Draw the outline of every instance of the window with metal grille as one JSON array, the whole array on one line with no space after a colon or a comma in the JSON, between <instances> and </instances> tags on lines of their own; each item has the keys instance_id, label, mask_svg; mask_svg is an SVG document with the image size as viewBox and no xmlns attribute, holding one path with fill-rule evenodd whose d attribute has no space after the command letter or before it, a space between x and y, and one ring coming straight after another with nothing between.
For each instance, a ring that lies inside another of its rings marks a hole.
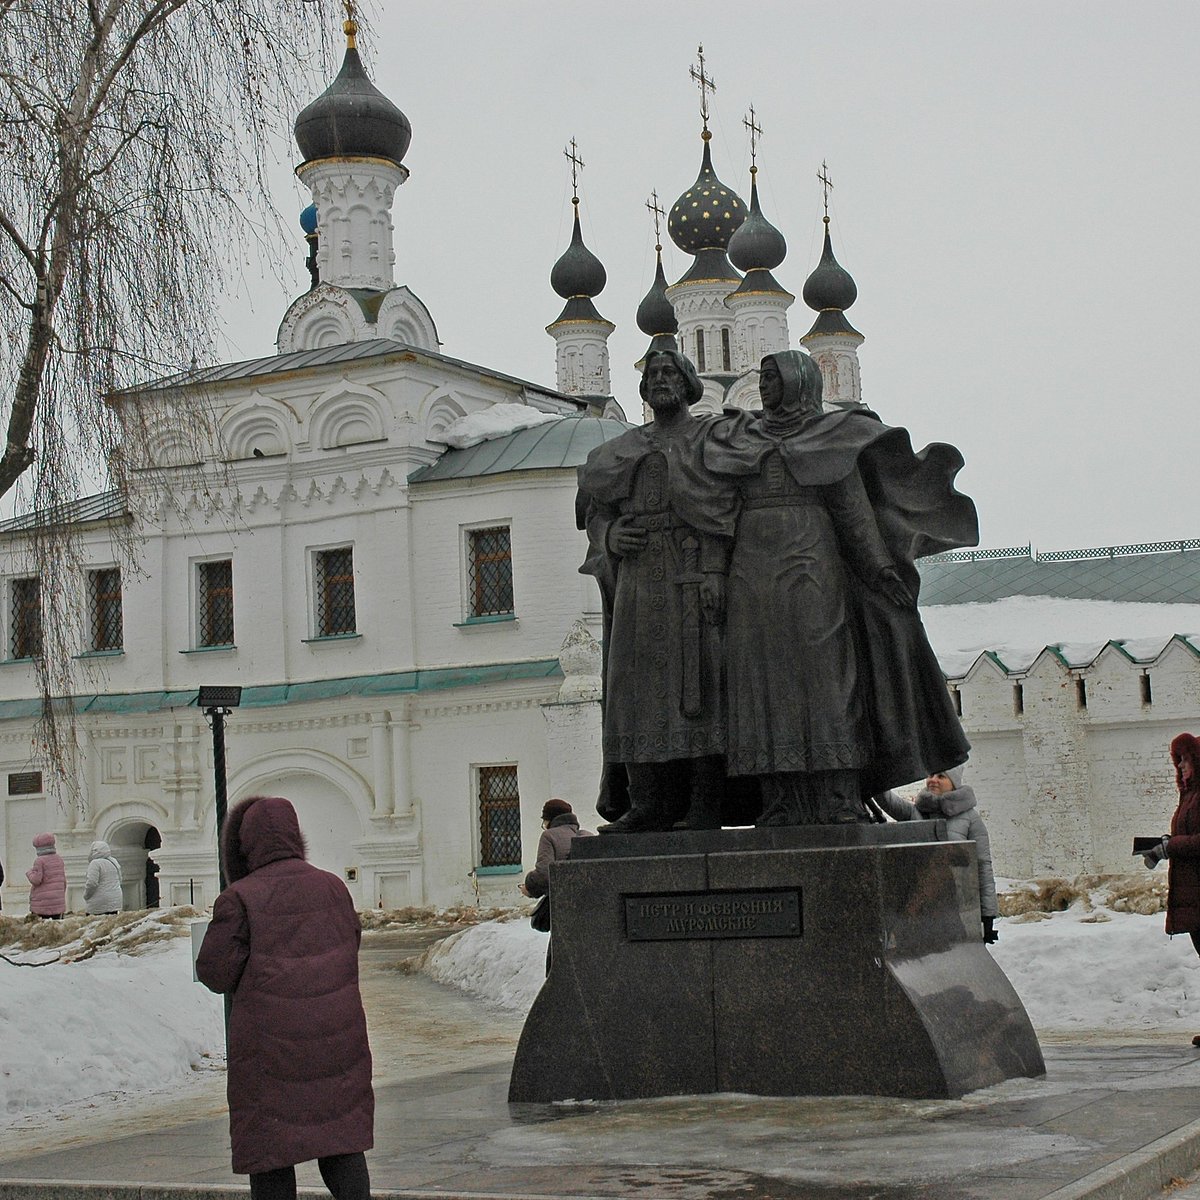
<instances>
[{"instance_id":1,"label":"window with metal grille","mask_svg":"<svg viewBox=\"0 0 1200 1200\"><path fill-rule=\"evenodd\" d=\"M315 558L316 572L316 631L318 636L329 636L356 632L356 620L353 566L353 552L351 546L317 552Z\"/></svg>"},{"instance_id":2,"label":"window with metal grille","mask_svg":"<svg viewBox=\"0 0 1200 1200\"><path fill-rule=\"evenodd\" d=\"M510 530L506 525L492 528L472 530L468 532L468 581L470 600L470 617L509 614L514 611Z\"/></svg>"},{"instance_id":3,"label":"window with metal grille","mask_svg":"<svg viewBox=\"0 0 1200 1200\"><path fill-rule=\"evenodd\" d=\"M706 361L704 332L701 328L696 330L696 360L695 365L698 372L703 373L706 369Z\"/></svg>"},{"instance_id":4,"label":"window with metal grille","mask_svg":"<svg viewBox=\"0 0 1200 1200\"><path fill-rule=\"evenodd\" d=\"M198 645L202 647L217 646L232 646L234 641L232 561L227 559L198 563Z\"/></svg>"},{"instance_id":5,"label":"window with metal grille","mask_svg":"<svg viewBox=\"0 0 1200 1200\"><path fill-rule=\"evenodd\" d=\"M13 659L26 659L40 657L42 650L42 618L40 588L40 579L35 577L11 579L10 592L10 652Z\"/></svg>"},{"instance_id":6,"label":"window with metal grille","mask_svg":"<svg viewBox=\"0 0 1200 1200\"><path fill-rule=\"evenodd\" d=\"M94 651L117 650L123 647L123 623L121 579L119 569L114 567L89 571L87 575L87 599L90 618L90 649Z\"/></svg>"},{"instance_id":7,"label":"window with metal grille","mask_svg":"<svg viewBox=\"0 0 1200 1200\"><path fill-rule=\"evenodd\" d=\"M30 772L10 773L8 777L8 795L13 796L39 794L43 792L42 774L39 770Z\"/></svg>"},{"instance_id":8,"label":"window with metal grille","mask_svg":"<svg viewBox=\"0 0 1200 1200\"><path fill-rule=\"evenodd\" d=\"M723 370L727 372L731 370L731 345L730 332L728 328L721 329L722 354Z\"/></svg>"},{"instance_id":9,"label":"window with metal grille","mask_svg":"<svg viewBox=\"0 0 1200 1200\"><path fill-rule=\"evenodd\" d=\"M521 860L520 806L516 765L478 767L478 793L480 836L480 866L520 865Z\"/></svg>"}]
</instances>

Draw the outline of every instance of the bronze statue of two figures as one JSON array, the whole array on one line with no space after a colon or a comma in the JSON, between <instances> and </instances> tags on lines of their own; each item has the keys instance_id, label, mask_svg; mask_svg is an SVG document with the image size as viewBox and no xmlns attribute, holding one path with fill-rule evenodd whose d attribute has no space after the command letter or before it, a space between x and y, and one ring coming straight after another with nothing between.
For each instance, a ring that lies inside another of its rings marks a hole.
<instances>
[{"instance_id":1,"label":"bronze statue of two figures","mask_svg":"<svg viewBox=\"0 0 1200 1200\"><path fill-rule=\"evenodd\" d=\"M689 409L702 395L702 383L687 358L671 350L648 353L640 390L655 420L594 449L579 471L579 518L589 534L589 554L581 570L599 581L604 607L603 781L598 807L612 833L719 827L723 824L798 825L869 821L867 797L963 762L970 750L916 608L917 557L978 543L975 505L952 486L963 459L953 447L936 443L915 454L906 431L886 426L868 411L822 411L820 370L808 355L794 350L767 356L759 367L762 410L696 418Z\"/></svg>"}]
</instances>

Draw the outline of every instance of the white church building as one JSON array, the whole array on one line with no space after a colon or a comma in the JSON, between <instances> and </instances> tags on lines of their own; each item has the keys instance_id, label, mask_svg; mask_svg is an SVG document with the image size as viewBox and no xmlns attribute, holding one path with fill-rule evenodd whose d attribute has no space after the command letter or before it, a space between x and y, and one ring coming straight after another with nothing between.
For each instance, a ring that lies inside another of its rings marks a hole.
<instances>
[{"instance_id":1,"label":"white church building","mask_svg":"<svg viewBox=\"0 0 1200 1200\"><path fill-rule=\"evenodd\" d=\"M164 379L112 397L140 447L128 507L109 494L80 501L68 515L81 536L75 795L60 797L35 749L42 633L39 581L29 558L29 517L0 526L0 841L5 911L23 911L33 835L53 829L68 867L70 908L79 909L91 842L106 839L124 866L126 906L141 906L147 854L158 864L162 904L210 904L217 891L214 753L198 688L220 684L243 689L225 724L229 804L252 794L284 794L296 804L314 862L342 875L360 907L515 903L522 870L532 865L544 799L562 795L592 827L599 766L599 598L592 578L578 574L586 544L575 523L575 470L593 447L629 428L610 391L607 339L614 327L594 307L606 272L575 230L550 279L565 308L547 330L556 343L556 386L542 386L443 354L431 313L394 275L392 199L407 177L408 119L367 80L349 27L347 55L335 83L297 117L298 175L313 191L304 219L314 286L283 315L276 355ZM994 649L942 657L975 753L973 771L1001 875L1123 868L1128 833L1159 832L1169 782L1162 751L1174 730L1200 726L1200 643L1168 638L1150 649L1106 641L1091 657L1050 648L1006 663ZM786 313L795 298L773 278L787 245L762 213L753 176L749 205L715 176L705 127L700 174L669 211L666 229L693 262L669 285L661 268L636 317L651 345L676 344L695 361L706 386L701 410L756 404L758 358L791 345ZM857 332L844 317L857 288L834 257L827 224L823 257L803 288L816 322L799 341L821 364L829 407L862 406ZM978 556L927 567L926 578L980 578ZM137 572L124 571L112 535L129 526L139 547ZM183 412L211 414L203 444L181 434ZM978 603L996 600L985 580L969 601L950 590L938 604ZM1199 570L1168 598L1200 604Z\"/></svg>"}]
</instances>

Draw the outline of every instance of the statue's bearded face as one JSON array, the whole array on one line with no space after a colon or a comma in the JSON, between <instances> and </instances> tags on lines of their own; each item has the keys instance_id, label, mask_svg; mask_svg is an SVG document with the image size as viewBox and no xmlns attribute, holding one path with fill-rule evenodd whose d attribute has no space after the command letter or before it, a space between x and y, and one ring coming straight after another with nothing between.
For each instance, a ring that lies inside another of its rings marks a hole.
<instances>
[{"instance_id":1,"label":"statue's bearded face","mask_svg":"<svg viewBox=\"0 0 1200 1200\"><path fill-rule=\"evenodd\" d=\"M667 355L656 355L646 369L646 385L645 389L647 403L656 414L667 414L678 410L686 406L687 382L683 374Z\"/></svg>"}]
</instances>

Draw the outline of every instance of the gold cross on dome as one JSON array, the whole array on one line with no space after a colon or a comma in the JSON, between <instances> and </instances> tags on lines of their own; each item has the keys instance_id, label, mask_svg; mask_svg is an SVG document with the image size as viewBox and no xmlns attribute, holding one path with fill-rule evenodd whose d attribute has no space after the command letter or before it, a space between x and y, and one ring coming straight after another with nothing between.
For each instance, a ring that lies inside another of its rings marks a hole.
<instances>
[{"instance_id":1,"label":"gold cross on dome","mask_svg":"<svg viewBox=\"0 0 1200 1200\"><path fill-rule=\"evenodd\" d=\"M576 139L572 137L568 147L564 148L563 154L571 163L571 171L573 194L573 203L578 205L578 174L586 164L578 154Z\"/></svg>"},{"instance_id":2,"label":"gold cross on dome","mask_svg":"<svg viewBox=\"0 0 1200 1200\"><path fill-rule=\"evenodd\" d=\"M833 187L833 183L829 177L826 163L823 159L820 171L817 176L823 187L824 207L824 220L827 225L829 221L829 192Z\"/></svg>"},{"instance_id":3,"label":"gold cross on dome","mask_svg":"<svg viewBox=\"0 0 1200 1200\"><path fill-rule=\"evenodd\" d=\"M701 112L704 132L708 133L708 123L709 111L708 96L710 92L715 92L715 81L705 72L705 61L702 43L698 48L698 65L694 64L689 67L689 75L699 86L701 93Z\"/></svg>"},{"instance_id":4,"label":"gold cross on dome","mask_svg":"<svg viewBox=\"0 0 1200 1200\"><path fill-rule=\"evenodd\" d=\"M743 125L748 131L750 135L751 155L752 164L751 168L752 172L756 172L756 158L757 142L763 135L762 127L757 123L755 110L752 104L748 113L743 119Z\"/></svg>"},{"instance_id":5,"label":"gold cross on dome","mask_svg":"<svg viewBox=\"0 0 1200 1200\"><path fill-rule=\"evenodd\" d=\"M666 217L666 210L660 205L655 188L650 199L648 199L645 206L651 213L653 218L656 238L656 252L662 252L660 219Z\"/></svg>"}]
</instances>

